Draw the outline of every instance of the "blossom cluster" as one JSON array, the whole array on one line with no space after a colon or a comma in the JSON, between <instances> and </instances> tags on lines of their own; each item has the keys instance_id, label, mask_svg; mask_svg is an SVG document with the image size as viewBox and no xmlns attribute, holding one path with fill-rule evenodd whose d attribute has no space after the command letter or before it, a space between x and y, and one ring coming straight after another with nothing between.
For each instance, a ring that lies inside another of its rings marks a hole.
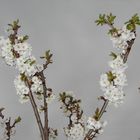
<instances>
[{"instance_id":1,"label":"blossom cluster","mask_svg":"<svg viewBox=\"0 0 140 140\"><path fill-rule=\"evenodd\" d=\"M93 117L89 117L87 123L87 127L88 129L92 129L94 133L95 132L99 134L102 134L103 132L103 128L106 126L107 122L106 121L102 122L101 123L98 119L98 121Z\"/></svg>"},{"instance_id":2,"label":"blossom cluster","mask_svg":"<svg viewBox=\"0 0 140 140\"><path fill-rule=\"evenodd\" d=\"M47 104L48 104L54 100L55 96L52 91L52 89L47 87L46 82L46 78L44 75L44 70L47 68L48 64L52 63L51 56L52 58L52 54L50 54L50 50L46 51L45 56L40 57L41 59L45 59L45 63L42 65L38 64L35 57L32 54L32 46L27 42L28 36L18 36L18 30L20 27L18 24L18 20L11 23L13 24L7 24L11 27L8 30L9 36L8 34L8 38L0 37L0 54L1 56L4 60L7 65L15 67L18 71L19 75L15 77L14 83L17 93L19 97L19 101L22 103L28 102L30 99L35 114L37 121L38 125L42 125L43 126L42 122L41 117L39 113L44 112L46 113L45 118L49 119L48 118L48 108ZM20 118L16 119L14 123L11 126L11 120L10 118L3 123L3 125L5 130L4 135L4 139L5 139L9 140L10 138L14 133L14 129L15 125L20 119ZM57 130L51 129L53 128L48 128L48 125L43 128L40 129L41 134L43 130L44 136L46 132L44 131L45 129L49 131L49 137L52 138L56 138L57 134ZM38 107L39 102L40 103L41 103L40 107ZM38 120L39 119L41 120L39 123ZM38 101L41 100L40 102Z\"/></svg>"},{"instance_id":3,"label":"blossom cluster","mask_svg":"<svg viewBox=\"0 0 140 140\"><path fill-rule=\"evenodd\" d=\"M29 92L29 88L25 80L28 78L30 82L31 86L31 91L33 94L34 92L37 97L37 99L43 99L43 88L42 79L39 77L40 76L35 74L43 71L44 67L36 62L36 58L32 55L32 46L24 40L24 36L22 37L21 35L20 37L16 36L13 44L10 38L5 39L4 37L0 37L0 44L1 52L1 56L9 66L13 66L17 68L20 74L15 78L14 83L17 93L18 94L20 98L19 101L22 103L26 102L29 100L29 96L28 95L30 91ZM46 99L48 103L51 102L54 98L54 94L50 93L49 96L46 96Z\"/></svg>"},{"instance_id":4,"label":"blossom cluster","mask_svg":"<svg viewBox=\"0 0 140 140\"><path fill-rule=\"evenodd\" d=\"M81 140L84 136L84 131L83 126L79 123L75 124L72 124L74 125L70 127L72 128L66 127L68 128L64 128L64 131L66 135L68 138L68 140Z\"/></svg>"},{"instance_id":5,"label":"blossom cluster","mask_svg":"<svg viewBox=\"0 0 140 140\"><path fill-rule=\"evenodd\" d=\"M112 59L109 63L109 67L110 66L112 70L106 73L101 75L100 80L100 84L102 91L103 89L104 94L104 98L110 101L109 102L109 103L113 103L116 107L120 104L124 102L124 96L125 96L123 91L123 87L127 85L127 81L125 73L126 68L128 67L126 63L124 62L122 54L125 53L130 41L134 39L136 37L134 32L127 29L125 25L121 30L118 30L118 36L113 36L112 34L111 39L113 43L113 46L120 49L123 52L119 54L112 53L111 56L113 56L113 61Z\"/></svg>"},{"instance_id":6,"label":"blossom cluster","mask_svg":"<svg viewBox=\"0 0 140 140\"><path fill-rule=\"evenodd\" d=\"M60 93L59 99L61 104L61 107L60 107L68 118L69 118L69 122L68 126L64 128L64 131L69 140L79 140L83 138L85 133L85 129L84 120L83 112L80 107L80 102L82 101L75 99L75 97L73 93L74 92L68 91L66 92Z\"/></svg>"},{"instance_id":7,"label":"blossom cluster","mask_svg":"<svg viewBox=\"0 0 140 140\"><path fill-rule=\"evenodd\" d=\"M30 101L29 100L29 95L28 97L29 89L30 88L28 88L23 80L21 80L21 75L19 75L19 77L18 75L14 81L14 84L17 92L17 96L18 94L20 98L19 99L20 102L23 103Z\"/></svg>"},{"instance_id":8,"label":"blossom cluster","mask_svg":"<svg viewBox=\"0 0 140 140\"><path fill-rule=\"evenodd\" d=\"M130 30L128 30L126 24L121 30L120 28L117 32L117 36L115 33L114 37L112 34L110 37L111 41L113 42L113 46L116 48L121 49L126 49L128 46L128 42L131 41L131 40L136 38L136 36L134 32Z\"/></svg>"}]
</instances>

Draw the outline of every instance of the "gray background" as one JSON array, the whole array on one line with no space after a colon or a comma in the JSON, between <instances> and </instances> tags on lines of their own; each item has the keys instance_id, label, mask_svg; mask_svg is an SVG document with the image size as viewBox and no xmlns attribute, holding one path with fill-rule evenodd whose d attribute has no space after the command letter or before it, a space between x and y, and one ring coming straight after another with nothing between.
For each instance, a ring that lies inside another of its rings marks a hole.
<instances>
[{"instance_id":1,"label":"gray background","mask_svg":"<svg viewBox=\"0 0 140 140\"><path fill-rule=\"evenodd\" d=\"M22 33L31 36L29 41L33 47L33 54L38 58L46 50L50 48L54 55L53 57L54 63L50 65L46 72L46 76L48 81L48 85L53 88L54 92L57 94L64 90L70 90L74 91L76 95L82 99L82 106L87 116L91 116L97 105L101 103L97 101L97 97L103 94L99 85L99 78L101 73L105 72L109 69L107 63L110 58L108 55L113 48L111 42L106 34L107 28L105 27L101 28L96 26L94 22L100 13L107 13L111 12L117 16L116 24L120 26L132 15L135 13L140 13L140 0L0 0L0 34L3 35L8 23L9 23L15 19L19 18L22 26ZM104 118L108 123L104 133L98 137L98 140L137 140L140 136L140 112L139 108L140 104L140 93L137 91L140 84L140 78L139 74L140 70L140 62L139 64L140 56L140 28L138 28L138 36L130 55L128 64L129 68L127 71L128 85L125 89L126 96L124 104L119 108L110 107ZM17 73L13 68L6 66L2 60L0 62L0 106L6 107L5 113L14 117L19 115L23 118L22 123L17 128L17 133L13 140L39 140L38 131L31 107L29 103L21 105L18 101L18 97L14 88L13 81ZM59 109L58 104L55 102L50 105L49 114L50 120L49 122L52 127L61 128L67 124L67 121ZM66 139L61 132L58 138L58 140Z\"/></svg>"}]
</instances>

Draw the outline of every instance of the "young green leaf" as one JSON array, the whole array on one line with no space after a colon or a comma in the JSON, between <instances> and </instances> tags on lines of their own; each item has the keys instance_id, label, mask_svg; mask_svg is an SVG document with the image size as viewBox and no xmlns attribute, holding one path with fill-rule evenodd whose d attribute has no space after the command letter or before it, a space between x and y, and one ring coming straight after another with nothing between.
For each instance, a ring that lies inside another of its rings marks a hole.
<instances>
[{"instance_id":1,"label":"young green leaf","mask_svg":"<svg viewBox=\"0 0 140 140\"><path fill-rule=\"evenodd\" d=\"M15 123L17 123L21 122L21 117L20 116L15 119Z\"/></svg>"},{"instance_id":2,"label":"young green leaf","mask_svg":"<svg viewBox=\"0 0 140 140\"><path fill-rule=\"evenodd\" d=\"M110 55L113 59L114 61L117 57L117 56L114 52L111 52Z\"/></svg>"},{"instance_id":3,"label":"young green leaf","mask_svg":"<svg viewBox=\"0 0 140 140\"><path fill-rule=\"evenodd\" d=\"M108 81L111 83L116 77L116 75L115 77L111 71L110 71L106 73L108 77Z\"/></svg>"}]
</instances>

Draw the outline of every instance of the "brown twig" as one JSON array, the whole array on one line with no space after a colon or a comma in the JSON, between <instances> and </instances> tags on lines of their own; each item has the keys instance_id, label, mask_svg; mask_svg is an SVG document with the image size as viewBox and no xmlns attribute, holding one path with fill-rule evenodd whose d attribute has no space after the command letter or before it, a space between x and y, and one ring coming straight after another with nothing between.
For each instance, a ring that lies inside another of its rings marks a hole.
<instances>
[{"instance_id":1,"label":"brown twig","mask_svg":"<svg viewBox=\"0 0 140 140\"><path fill-rule=\"evenodd\" d=\"M48 105L46 101L47 95L47 90L45 78L43 71L41 71L40 74L42 81L43 87L43 91L44 93L43 94L44 98L43 96L44 100L44 130L45 140L49 140L49 136L48 125ZM47 65L49 64L44 65L46 66L47 69Z\"/></svg>"},{"instance_id":2,"label":"brown twig","mask_svg":"<svg viewBox=\"0 0 140 140\"><path fill-rule=\"evenodd\" d=\"M41 119L38 111L36 103L31 90L31 85L28 79L27 78L26 82L29 89L29 98L34 112L37 123L39 128L42 140L45 140L44 133L44 131Z\"/></svg>"}]
</instances>

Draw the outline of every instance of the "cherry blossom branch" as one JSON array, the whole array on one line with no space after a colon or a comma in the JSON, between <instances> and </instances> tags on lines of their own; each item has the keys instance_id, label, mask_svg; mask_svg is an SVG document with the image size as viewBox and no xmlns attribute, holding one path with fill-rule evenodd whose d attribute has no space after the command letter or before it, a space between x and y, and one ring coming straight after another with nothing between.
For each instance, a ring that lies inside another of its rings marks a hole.
<instances>
[{"instance_id":1,"label":"cherry blossom branch","mask_svg":"<svg viewBox=\"0 0 140 140\"><path fill-rule=\"evenodd\" d=\"M97 134L101 134L105 125L105 122L100 122L103 115L106 111L110 102L116 106L122 103L124 98L123 87L126 83L126 76L124 72L127 67L126 63L132 47L134 43L136 36L136 25L140 25L140 19L136 13L130 20L125 23L127 25L121 29L117 29L114 25L114 20L117 16L113 16L111 13L108 15L100 15L98 20L96 21L97 25L108 25L110 28L108 34L109 34L114 46L119 49L124 51L122 53L116 54L112 52L111 57L112 55L113 59L109 64L112 69L111 71L107 72L101 76L101 80L100 82L101 88L105 94L99 98L104 102L101 107L96 109L95 114L89 118L86 126L85 124L83 115L83 111L80 106L81 100L75 98L71 92L64 92L60 93L61 108L69 119L69 123L67 127L63 128L67 137L77 140L82 139L87 140L91 140L95 138ZM42 59L46 59L45 64L41 65L37 64L35 57L31 54L32 46L26 42L29 36L18 36L18 29L21 27L18 25L19 21L18 20L8 25L11 27L7 30L13 32L8 36L8 40L3 37L0 37L0 44L2 52L1 55L5 60L6 63L11 66L15 66L19 70L19 74L14 81L17 93L19 95L21 103L25 102L30 101L35 116L42 140L49 140L49 137L55 138L57 135L57 130L48 127L48 103L55 97L52 93L52 89L47 88L46 82L46 78L44 74L44 70L52 63L52 54L50 54L50 50L46 51L44 56L40 57ZM11 117L6 122L7 140L10 140L11 136L11 131L13 127L15 127L16 123L20 121L20 118L16 119L11 126ZM41 117L39 110L44 112L44 123L42 123ZM36 99L41 100L41 108L39 108ZM4 118L2 113L3 107L0 110L0 117ZM88 131L85 136L85 130L88 129Z\"/></svg>"},{"instance_id":2,"label":"cherry blossom branch","mask_svg":"<svg viewBox=\"0 0 140 140\"><path fill-rule=\"evenodd\" d=\"M31 84L29 79L23 74L21 75L25 76L25 81L29 89L29 98L34 112L35 116L40 132L42 140L45 140L44 130L43 127L40 116L38 110L37 105L34 98L31 88ZM9 39L12 45L15 45L17 43L24 43L24 40L25 42L28 38L28 36L27 35L22 38L22 39L17 36L18 35L18 31L21 26L17 25L19 24L19 20L16 21L15 20L12 24L8 24L10 28L7 30L10 31L14 32L9 35ZM17 60L20 56L20 55L13 47L12 49L13 55L14 55Z\"/></svg>"},{"instance_id":3,"label":"cherry blossom branch","mask_svg":"<svg viewBox=\"0 0 140 140\"><path fill-rule=\"evenodd\" d=\"M46 88L46 79L44 75L44 71L47 67L48 65L52 63L52 55L50 52L50 50L46 51L44 56L40 57L42 59L46 59L45 64L41 65L37 64L35 57L31 54L32 46L25 41L29 38L28 37L27 35L23 36L18 36L18 31L20 27L19 24L19 20L15 20L12 24L8 24L10 28L9 27L8 32L10 32L10 36L9 34L8 39L0 38L0 44L2 47L2 56L5 60L7 64L11 66L15 66L19 71L19 75L14 81L15 86L17 91L17 93L20 97L20 102L22 103L26 102L30 100L39 129L41 136L42 140L49 140L49 133L51 137L55 137L57 133L55 129L50 128L49 132L48 123L48 102L50 102L54 99L54 95L52 94L52 90ZM35 97L39 100L43 101L43 105L41 105L41 108L38 108L37 101L36 103ZM43 124L40 116L39 111L44 112L44 124ZM6 51L10 51L10 54L9 52L5 53ZM49 93L46 92L48 91Z\"/></svg>"},{"instance_id":4,"label":"cherry blossom branch","mask_svg":"<svg viewBox=\"0 0 140 140\"><path fill-rule=\"evenodd\" d=\"M80 106L81 100L75 98L75 97L71 91L66 91L68 92L63 92L59 94L59 100L61 104L60 110L61 108L65 114L68 118L68 123L67 127L64 127L64 131L67 137L70 138L77 140L82 139L80 138L84 136L85 127L84 120L83 111ZM79 129L79 133L78 131Z\"/></svg>"},{"instance_id":5,"label":"cherry blossom branch","mask_svg":"<svg viewBox=\"0 0 140 140\"><path fill-rule=\"evenodd\" d=\"M96 21L97 25L102 24L100 25L106 24L110 26L108 27L112 27L111 28L109 32L110 35L110 32L112 36L114 33L117 34L118 38L120 35L114 26L113 27L114 22L115 16L114 17L111 13L110 16L110 17L108 16L107 15L107 19L105 17L105 15L101 16L100 15L100 19ZM101 97L102 100L103 98L104 103L100 110L100 112L98 108L97 107L96 115L93 116L93 119L95 116L95 118L98 122L106 111L107 105L108 107L109 100L104 98L105 97ZM121 55L124 63L126 63L130 52L133 44L134 44L134 42L135 38L133 38L129 41L127 41L128 46L124 49ZM90 129L86 135L84 139L85 140L91 140L96 137L96 134L98 134L98 131ZM136 29L134 25L133 27L135 28L131 29L131 33L132 31L135 35L136 38L136 33L135 29ZM112 18L112 20L108 21L110 20L107 20L108 19L110 18L111 16ZM93 134L91 133L96 132Z\"/></svg>"},{"instance_id":6,"label":"cherry blossom branch","mask_svg":"<svg viewBox=\"0 0 140 140\"><path fill-rule=\"evenodd\" d=\"M98 119L99 121L103 115L106 111L107 105L108 107L109 100L107 100L109 99L105 100L103 106L101 108ZM90 136L94 131L93 130L89 130L84 139L85 140L91 140L96 137L96 134L98 134L95 130L95 133L91 136ZM123 59L125 63L126 63L128 56L130 52L132 46L134 42L134 40L131 41L133 42L131 42L129 47L127 49L126 53L124 55L124 59Z\"/></svg>"}]
</instances>

